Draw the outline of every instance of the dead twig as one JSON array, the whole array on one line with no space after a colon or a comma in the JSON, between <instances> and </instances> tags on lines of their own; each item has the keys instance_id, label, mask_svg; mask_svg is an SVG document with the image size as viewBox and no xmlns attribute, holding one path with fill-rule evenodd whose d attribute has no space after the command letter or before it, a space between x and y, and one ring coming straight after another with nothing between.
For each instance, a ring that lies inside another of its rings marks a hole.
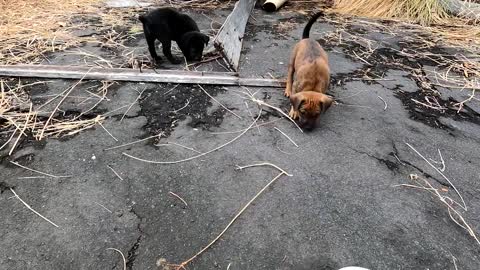
<instances>
[{"instance_id":1,"label":"dead twig","mask_svg":"<svg viewBox=\"0 0 480 270\"><path fill-rule=\"evenodd\" d=\"M297 143L296 143L286 134L278 128L276 127L273 128L278 131L284 136L294 145L298 148L299 147Z\"/></svg>"},{"instance_id":2,"label":"dead twig","mask_svg":"<svg viewBox=\"0 0 480 270\"><path fill-rule=\"evenodd\" d=\"M448 177L445 176L442 172L442 171L432 164L419 152L411 145L408 143L404 143L409 147L419 156L430 166L434 169L450 184L457 194L461 200L462 201L462 205L459 205L466 211L467 211L467 207L465 202L462 196L458 190Z\"/></svg>"},{"instance_id":3,"label":"dead twig","mask_svg":"<svg viewBox=\"0 0 480 270\"><path fill-rule=\"evenodd\" d=\"M17 166L27 170L33 172L46 176L54 178L68 178L72 176L59 176L46 173L33 169L27 167L16 162L12 161L9 162Z\"/></svg>"},{"instance_id":4,"label":"dead twig","mask_svg":"<svg viewBox=\"0 0 480 270\"><path fill-rule=\"evenodd\" d=\"M91 68L90 68L77 83L76 83L67 91L63 97L56 106L47 120L43 128L40 133L39 138L41 140L45 131L45 130L55 114L58 109L63 102L68 96L75 88L76 86L80 84L88 73L93 69Z\"/></svg>"},{"instance_id":5,"label":"dead twig","mask_svg":"<svg viewBox=\"0 0 480 270\"><path fill-rule=\"evenodd\" d=\"M113 250L117 252L121 255L123 262L123 269L126 270L127 268L126 259L123 253L119 250L115 248L107 248L107 250Z\"/></svg>"},{"instance_id":6,"label":"dead twig","mask_svg":"<svg viewBox=\"0 0 480 270\"><path fill-rule=\"evenodd\" d=\"M185 269L186 266L207 250L219 240L232 225L236 221L240 215L242 215L247 208L269 187L278 179L284 175L292 176L282 169L277 166L270 163L263 163L261 164L257 164L244 166L242 167L238 166L236 167L241 169L258 166L271 166L279 170L281 172L276 176L267 184L247 203L233 218L222 231L222 232L215 237L212 241L193 256L187 260L177 265L172 265L179 269Z\"/></svg>"},{"instance_id":7,"label":"dead twig","mask_svg":"<svg viewBox=\"0 0 480 270\"><path fill-rule=\"evenodd\" d=\"M476 242L480 245L480 240L476 233L473 229L467 222L460 212L453 205L457 205L463 208L461 204L458 203L449 197L442 195L438 189L434 188L432 184L429 181L414 174L410 174L410 179L416 182L418 185L405 184L397 185L395 186L400 186L414 188L428 191L429 192L439 199L441 203L447 207L448 214L452 221L465 230L474 238Z\"/></svg>"},{"instance_id":8,"label":"dead twig","mask_svg":"<svg viewBox=\"0 0 480 270\"><path fill-rule=\"evenodd\" d=\"M217 103L227 111L237 117L237 118L242 119L242 117L241 117L237 114L229 109L208 93L200 84L197 84L198 87L209 97L214 101Z\"/></svg>"},{"instance_id":9,"label":"dead twig","mask_svg":"<svg viewBox=\"0 0 480 270\"><path fill-rule=\"evenodd\" d=\"M100 125L100 127L102 127L108 134L111 137L117 142L118 142L118 139L111 134L103 125L100 121L96 121L96 123ZM98 119L101 117L97 116L97 120Z\"/></svg>"},{"instance_id":10,"label":"dead twig","mask_svg":"<svg viewBox=\"0 0 480 270\"><path fill-rule=\"evenodd\" d=\"M382 101L383 101L384 105L384 110L383 108L384 111L387 110L388 106L387 102L381 97L380 96L376 96Z\"/></svg>"},{"instance_id":11,"label":"dead twig","mask_svg":"<svg viewBox=\"0 0 480 270\"><path fill-rule=\"evenodd\" d=\"M147 88L145 85L145 87L139 94L136 98L129 106L125 112L122 116L120 120L121 123L129 111L138 100L139 100L143 93L146 89Z\"/></svg>"},{"instance_id":12,"label":"dead twig","mask_svg":"<svg viewBox=\"0 0 480 270\"><path fill-rule=\"evenodd\" d=\"M14 198L15 197L19 200L30 210L40 217L54 226L58 228L59 226L50 220L39 213L35 210L29 205L19 197L17 193L11 188L10 187L10 191L14 194Z\"/></svg>"},{"instance_id":13,"label":"dead twig","mask_svg":"<svg viewBox=\"0 0 480 270\"><path fill-rule=\"evenodd\" d=\"M114 213L113 212L103 205L97 202L93 202L98 205L110 213Z\"/></svg>"},{"instance_id":14,"label":"dead twig","mask_svg":"<svg viewBox=\"0 0 480 270\"><path fill-rule=\"evenodd\" d=\"M185 206L186 207L188 207L188 205L186 201L178 195L173 192L170 191L169 194L175 197L181 201Z\"/></svg>"},{"instance_id":15,"label":"dead twig","mask_svg":"<svg viewBox=\"0 0 480 270\"><path fill-rule=\"evenodd\" d=\"M279 108L271 105L267 103L254 97L255 94L250 93L249 89L243 86L241 87L247 90L247 92L241 92L244 94L248 96L252 101L256 103L260 106L264 106L275 110L291 121L303 134L303 131L298 125L289 115L284 112Z\"/></svg>"},{"instance_id":16,"label":"dead twig","mask_svg":"<svg viewBox=\"0 0 480 270\"><path fill-rule=\"evenodd\" d=\"M126 153L124 151L122 154L133 159L144 162L154 164L176 164L188 161L207 155L220 149L232 143L238 139L246 133L250 128L254 126L257 121L260 117L262 112L261 108L257 117L250 125L250 126L237 136L235 137L231 140L213 149L203 153L187 158L179 160L173 161L155 161L143 159Z\"/></svg>"},{"instance_id":17,"label":"dead twig","mask_svg":"<svg viewBox=\"0 0 480 270\"><path fill-rule=\"evenodd\" d=\"M164 146L173 145L189 150L193 152L199 153L200 154L201 152L193 148L189 147L173 142L166 142L168 143L161 144L157 144L154 146Z\"/></svg>"},{"instance_id":18,"label":"dead twig","mask_svg":"<svg viewBox=\"0 0 480 270\"><path fill-rule=\"evenodd\" d=\"M107 166L120 180L124 181L124 180L111 166L107 165Z\"/></svg>"}]
</instances>

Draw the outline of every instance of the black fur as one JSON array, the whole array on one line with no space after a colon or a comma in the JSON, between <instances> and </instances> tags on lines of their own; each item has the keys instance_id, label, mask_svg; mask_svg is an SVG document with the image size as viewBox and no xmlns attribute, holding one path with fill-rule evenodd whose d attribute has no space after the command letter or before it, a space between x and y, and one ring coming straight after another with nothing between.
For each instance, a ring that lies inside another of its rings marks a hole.
<instances>
[{"instance_id":1,"label":"black fur","mask_svg":"<svg viewBox=\"0 0 480 270\"><path fill-rule=\"evenodd\" d=\"M209 37L201 33L197 25L193 19L187 15L183 14L172 8L158 8L144 15L140 15L139 18L143 25L144 32L147 42L149 51L153 59L157 62L161 60L161 57L157 55L155 47L155 40L158 40L162 43L163 53L172 64L179 64L181 60L171 55L171 42L175 41L181 50L187 61L197 61L201 60L204 47L209 43Z\"/></svg>"},{"instance_id":2,"label":"black fur","mask_svg":"<svg viewBox=\"0 0 480 270\"><path fill-rule=\"evenodd\" d=\"M319 12L315 14L314 14L308 22L304 29L302 36L302 39L306 39L309 38L309 34L311 29L311 27L319 17L324 16L324 14L323 12Z\"/></svg>"}]
</instances>

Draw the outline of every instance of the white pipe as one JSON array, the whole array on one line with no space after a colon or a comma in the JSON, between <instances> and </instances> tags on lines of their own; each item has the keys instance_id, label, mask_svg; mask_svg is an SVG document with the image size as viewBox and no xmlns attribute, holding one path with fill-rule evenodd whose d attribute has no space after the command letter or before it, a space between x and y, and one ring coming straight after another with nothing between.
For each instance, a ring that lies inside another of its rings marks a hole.
<instances>
[{"instance_id":1,"label":"white pipe","mask_svg":"<svg viewBox=\"0 0 480 270\"><path fill-rule=\"evenodd\" d=\"M268 12L272 12L277 10L288 0L266 0L263 5L262 8Z\"/></svg>"}]
</instances>

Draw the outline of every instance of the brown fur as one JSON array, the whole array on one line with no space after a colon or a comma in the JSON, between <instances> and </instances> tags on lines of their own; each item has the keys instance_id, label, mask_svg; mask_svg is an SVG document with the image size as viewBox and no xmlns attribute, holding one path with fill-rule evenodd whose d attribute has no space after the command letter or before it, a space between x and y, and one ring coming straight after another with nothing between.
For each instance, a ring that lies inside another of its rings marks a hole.
<instances>
[{"instance_id":1,"label":"brown fur","mask_svg":"<svg viewBox=\"0 0 480 270\"><path fill-rule=\"evenodd\" d=\"M290 117L299 122L300 126L310 130L314 128L318 118L323 113L330 107L333 101L329 96L325 95L329 86L330 78L330 71L328 61L328 57L326 53L315 39L305 38L296 44L290 58L288 69L287 80L285 92L285 96L289 97L292 105L289 114Z\"/></svg>"}]
</instances>

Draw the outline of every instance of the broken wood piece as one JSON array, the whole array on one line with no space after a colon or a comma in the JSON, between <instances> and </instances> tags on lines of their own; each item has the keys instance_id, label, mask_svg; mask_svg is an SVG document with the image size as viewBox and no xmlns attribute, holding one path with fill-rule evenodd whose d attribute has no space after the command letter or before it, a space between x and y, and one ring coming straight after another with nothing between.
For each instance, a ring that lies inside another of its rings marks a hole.
<instances>
[{"instance_id":1,"label":"broken wood piece","mask_svg":"<svg viewBox=\"0 0 480 270\"><path fill-rule=\"evenodd\" d=\"M222 85L236 85L247 86L270 87L284 87L285 83L283 80L259 78L243 78L236 76L231 73L219 72L179 71L181 70L147 70L143 69L142 71L122 68L101 68L79 67L52 65L0 65L0 76L15 77L43 78L64 79L106 80L113 81L123 81L140 82L163 83L199 84Z\"/></svg>"},{"instance_id":2,"label":"broken wood piece","mask_svg":"<svg viewBox=\"0 0 480 270\"><path fill-rule=\"evenodd\" d=\"M246 25L255 4L257 0L239 0L235 5L234 9L225 21L214 42L215 47L220 51L221 51L232 67L236 71L238 71L240 57Z\"/></svg>"}]
</instances>

